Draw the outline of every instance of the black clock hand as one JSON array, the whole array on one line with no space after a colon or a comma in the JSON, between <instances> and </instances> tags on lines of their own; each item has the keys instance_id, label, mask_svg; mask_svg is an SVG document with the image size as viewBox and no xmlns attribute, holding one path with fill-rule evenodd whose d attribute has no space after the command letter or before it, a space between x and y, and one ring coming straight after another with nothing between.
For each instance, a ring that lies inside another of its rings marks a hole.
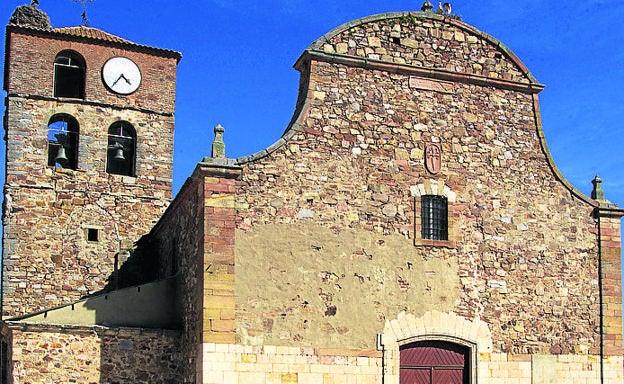
<instances>
[{"instance_id":1,"label":"black clock hand","mask_svg":"<svg viewBox=\"0 0 624 384\"><path fill-rule=\"evenodd\" d=\"M125 74L121 74L118 78L111 86L114 87L117 83L118 82L123 78L129 85L132 85L130 81L123 75Z\"/></svg>"}]
</instances>

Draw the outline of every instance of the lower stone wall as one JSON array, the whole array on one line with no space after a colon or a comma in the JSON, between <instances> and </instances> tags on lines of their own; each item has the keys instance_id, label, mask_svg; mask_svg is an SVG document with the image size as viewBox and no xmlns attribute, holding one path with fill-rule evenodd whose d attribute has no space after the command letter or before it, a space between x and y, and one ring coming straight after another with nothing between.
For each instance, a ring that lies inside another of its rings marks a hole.
<instances>
[{"instance_id":1,"label":"lower stone wall","mask_svg":"<svg viewBox=\"0 0 624 384\"><path fill-rule=\"evenodd\" d=\"M399 384L398 372L382 373L383 360L381 351L364 351L270 346L245 346L226 344L202 344L203 362L203 384ZM604 362L604 381L601 381L601 365L599 356L589 355L513 355L497 353L482 353L477 358L477 384L527 384L546 383L569 384L621 384L623 380L622 368L623 364L623 356L609 357Z\"/></svg>"},{"instance_id":2,"label":"lower stone wall","mask_svg":"<svg viewBox=\"0 0 624 384\"><path fill-rule=\"evenodd\" d=\"M325 349L273 346L244 346L228 344L210 344L206 343L202 345L203 363L203 380L200 384L345 384L349 383L366 384L382 384L382 354L378 351L364 351Z\"/></svg>"},{"instance_id":3,"label":"lower stone wall","mask_svg":"<svg viewBox=\"0 0 624 384\"><path fill-rule=\"evenodd\" d=\"M172 331L137 329L112 329L101 327L64 327L9 324L12 339L12 352L9 358L9 383L15 384L38 383L131 383L135 384L159 383L172 384L182 382L179 378L179 332Z\"/></svg>"},{"instance_id":4,"label":"lower stone wall","mask_svg":"<svg viewBox=\"0 0 624 384\"><path fill-rule=\"evenodd\" d=\"M529 384L546 383L569 384L622 384L623 380L623 356L608 357L604 362L604 381L601 381L601 365L599 356L591 355L519 355L497 354L484 354L479 357L478 370L479 384Z\"/></svg>"}]
</instances>

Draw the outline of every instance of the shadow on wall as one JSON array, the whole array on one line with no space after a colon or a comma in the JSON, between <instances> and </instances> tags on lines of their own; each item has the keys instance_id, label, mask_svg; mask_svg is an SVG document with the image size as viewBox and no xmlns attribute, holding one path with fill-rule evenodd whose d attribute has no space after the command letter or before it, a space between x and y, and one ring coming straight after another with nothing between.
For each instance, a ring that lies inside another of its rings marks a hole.
<instances>
[{"instance_id":1,"label":"shadow on wall","mask_svg":"<svg viewBox=\"0 0 624 384\"><path fill-rule=\"evenodd\" d=\"M7 378L15 374L17 378L46 382L69 382L78 377L85 382L96 383L180 383L183 369L180 310L176 305L177 275L115 290L101 292L73 303L20 318L10 319L2 329L10 333L1 339L13 345L7 353L12 353L14 346L25 352L14 356L3 353L0 358L7 357L7 364L2 364L2 368L10 366L15 372L7 372ZM141 271L139 260L129 260L130 264L122 271ZM146 274L122 280L128 283L141 281L151 275Z\"/></svg>"},{"instance_id":2,"label":"shadow on wall","mask_svg":"<svg viewBox=\"0 0 624 384\"><path fill-rule=\"evenodd\" d=\"M137 241L134 249L124 250L115 255L114 273L107 279L107 284L102 291L97 293L108 292L128 287L136 286L161 279L164 274L160 274L160 262L157 257L159 246L157 242L149 240L147 234Z\"/></svg>"},{"instance_id":3,"label":"shadow on wall","mask_svg":"<svg viewBox=\"0 0 624 384\"><path fill-rule=\"evenodd\" d=\"M107 327L100 335L100 383L180 383L180 345L181 310L178 306L177 293L179 280L175 275L167 277L168 268L158 260L158 244L143 237L137 242L134 250L118 253L115 258L115 271L108 279L107 285L101 292L86 299L85 308L95 313L94 324Z\"/></svg>"}]
</instances>

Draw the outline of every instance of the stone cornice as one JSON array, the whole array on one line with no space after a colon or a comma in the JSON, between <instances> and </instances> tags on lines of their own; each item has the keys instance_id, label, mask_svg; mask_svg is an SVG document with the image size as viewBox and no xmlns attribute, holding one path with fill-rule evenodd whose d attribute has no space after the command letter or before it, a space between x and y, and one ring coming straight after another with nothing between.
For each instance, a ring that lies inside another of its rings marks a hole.
<instances>
[{"instance_id":1,"label":"stone cornice","mask_svg":"<svg viewBox=\"0 0 624 384\"><path fill-rule=\"evenodd\" d=\"M313 60L330 63L334 63L371 70L375 70L412 76L417 76L441 80L479 85L523 92L532 94L541 92L544 88L544 85L537 83L524 83L492 78L485 76L455 72L442 69L428 68L420 67L404 64L389 63L384 61L334 53L327 53L316 50L306 50L295 64L295 68L299 68L306 61Z\"/></svg>"},{"instance_id":2,"label":"stone cornice","mask_svg":"<svg viewBox=\"0 0 624 384\"><path fill-rule=\"evenodd\" d=\"M124 111L129 110L142 113L153 114L168 117L174 117L174 112L165 112L138 107L130 105L120 105L82 99L62 98L48 96L14 93L8 93L5 99L16 98L20 98L22 99L55 102L67 104L86 105L96 107L110 108L115 110Z\"/></svg>"}]
</instances>

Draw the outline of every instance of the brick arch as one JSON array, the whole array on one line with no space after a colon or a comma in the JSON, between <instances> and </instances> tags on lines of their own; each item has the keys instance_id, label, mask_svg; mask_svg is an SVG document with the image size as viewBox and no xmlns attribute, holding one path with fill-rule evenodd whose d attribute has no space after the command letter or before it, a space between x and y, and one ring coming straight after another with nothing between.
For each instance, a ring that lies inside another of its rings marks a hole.
<instances>
[{"instance_id":1,"label":"brick arch","mask_svg":"<svg viewBox=\"0 0 624 384\"><path fill-rule=\"evenodd\" d=\"M469 320L451 313L444 313L436 311L429 311L420 317L402 312L393 320L387 320L383 332L379 337L380 346L384 353L384 377L383 384L399 384L400 347L418 341L429 340L446 341L470 348L472 379L471 383L476 383L477 377L477 356L484 353L492 353L493 347L491 333L487 324L479 319Z\"/></svg>"}]
</instances>

